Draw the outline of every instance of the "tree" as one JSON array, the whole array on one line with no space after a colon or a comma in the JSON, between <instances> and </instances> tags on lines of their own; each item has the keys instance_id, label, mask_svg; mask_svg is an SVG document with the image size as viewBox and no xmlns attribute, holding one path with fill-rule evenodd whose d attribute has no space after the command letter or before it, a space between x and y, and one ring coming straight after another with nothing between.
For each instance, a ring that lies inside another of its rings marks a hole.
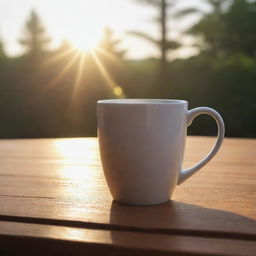
<instances>
[{"instance_id":1,"label":"tree","mask_svg":"<svg viewBox=\"0 0 256 256\"><path fill-rule=\"evenodd\" d=\"M244 0L203 0L211 6L211 11L206 13L200 10L193 8L188 8L180 11L179 15L185 15L197 12L197 13L201 13L202 17L199 21L190 28L187 32L202 38L206 46L207 47L200 47L202 51L205 48L211 54L216 57L236 52L241 52L249 56L255 56L256 52L256 35L255 31L256 25L256 3Z\"/></svg>"},{"instance_id":2,"label":"tree","mask_svg":"<svg viewBox=\"0 0 256 256\"><path fill-rule=\"evenodd\" d=\"M228 11L223 15L223 22L225 26L225 33L223 33L222 42L221 46L226 53L242 52L248 56L252 57L256 57L256 2L251 2L244 0L234 0Z\"/></svg>"},{"instance_id":3,"label":"tree","mask_svg":"<svg viewBox=\"0 0 256 256\"><path fill-rule=\"evenodd\" d=\"M221 55L222 53L220 46L222 39L224 31L224 26L222 18L228 5L230 4L230 0L202 0L207 4L208 4L210 8L210 12L206 12L202 10L197 8L189 7L177 12L176 17L182 17L187 15L196 13L202 16L200 20L190 28L187 32L192 34L203 40L198 40L199 44L195 44L202 50L206 50L215 56Z\"/></svg>"},{"instance_id":4,"label":"tree","mask_svg":"<svg viewBox=\"0 0 256 256\"><path fill-rule=\"evenodd\" d=\"M47 35L46 31L43 25L42 24L40 17L38 15L35 10L32 10L29 18L25 24L24 29L24 35L19 41L27 50L27 52L33 56L37 56L44 51L47 45L50 41L50 39Z\"/></svg>"},{"instance_id":5,"label":"tree","mask_svg":"<svg viewBox=\"0 0 256 256\"><path fill-rule=\"evenodd\" d=\"M149 4L157 8L159 12L159 16L157 19L157 21L161 31L161 35L160 39L157 39L150 36L142 32L134 31L128 33L142 38L147 40L152 43L158 47L161 53L160 66L160 81L162 89L160 94L166 95L165 94L166 90L167 78L167 56L169 51L175 49L176 49L181 46L180 45L177 41L172 40L168 40L167 36L168 24L168 9L174 5L174 0L136 0L144 3Z\"/></svg>"}]
</instances>

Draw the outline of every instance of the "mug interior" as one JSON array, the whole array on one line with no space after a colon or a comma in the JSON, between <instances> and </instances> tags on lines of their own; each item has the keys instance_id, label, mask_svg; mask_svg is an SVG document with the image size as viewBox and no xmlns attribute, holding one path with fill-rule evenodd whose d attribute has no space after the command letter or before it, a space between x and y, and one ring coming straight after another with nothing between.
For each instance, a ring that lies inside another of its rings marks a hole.
<instances>
[{"instance_id":1,"label":"mug interior","mask_svg":"<svg viewBox=\"0 0 256 256\"><path fill-rule=\"evenodd\" d=\"M105 104L185 104L188 102L184 100L168 99L109 99L107 100L103 100L97 101L97 103L102 104L102 103Z\"/></svg>"}]
</instances>

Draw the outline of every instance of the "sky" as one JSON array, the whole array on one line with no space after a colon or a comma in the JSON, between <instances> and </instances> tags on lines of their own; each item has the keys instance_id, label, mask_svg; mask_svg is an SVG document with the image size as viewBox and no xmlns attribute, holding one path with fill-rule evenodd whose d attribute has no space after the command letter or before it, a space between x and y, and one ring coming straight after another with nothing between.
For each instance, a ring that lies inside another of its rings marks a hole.
<instances>
[{"instance_id":1,"label":"sky","mask_svg":"<svg viewBox=\"0 0 256 256\"><path fill-rule=\"evenodd\" d=\"M79 48L85 46L86 49L92 47L98 42L102 35L102 31L104 27L110 27L114 32L115 37L121 40L119 47L127 51L127 58L139 59L150 57L157 57L159 53L158 49L150 43L142 40L138 38L127 35L127 31L138 30L149 34L155 37L159 37L159 29L152 19L158 14L156 9L148 5L142 4L135 0L0 0L0 37L4 44L6 52L11 56L20 55L24 50L18 42L22 35L25 23L32 9L36 10L42 20L44 25L47 29L49 35L52 39L51 45L52 49L57 48L64 38L68 40ZM184 36L183 31L196 21L199 17L198 14L178 20L170 20L168 32L170 38L179 40L184 46L173 54L174 57L186 57L196 53L196 49L191 46L193 39L189 36ZM207 6L203 5L201 0L177 0L176 9L180 9L192 6L207 9Z\"/></svg>"}]
</instances>

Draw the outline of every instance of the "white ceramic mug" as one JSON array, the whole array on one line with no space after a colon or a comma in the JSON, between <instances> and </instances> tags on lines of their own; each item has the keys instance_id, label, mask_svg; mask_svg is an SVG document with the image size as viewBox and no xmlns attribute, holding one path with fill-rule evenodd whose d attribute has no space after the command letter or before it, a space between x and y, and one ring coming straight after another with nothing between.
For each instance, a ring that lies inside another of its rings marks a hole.
<instances>
[{"instance_id":1,"label":"white ceramic mug","mask_svg":"<svg viewBox=\"0 0 256 256\"><path fill-rule=\"evenodd\" d=\"M114 100L103 100L97 102L98 114L98 134L101 158L106 180L114 200L125 203L139 205L143 205L160 204L169 200L176 185L182 183L201 168L215 156L223 141L225 128L223 120L219 114L213 109L206 107L200 107L188 110L188 102L181 100L132 99L118 99ZM194 118L201 114L208 114L216 120L218 127L218 135L216 143L211 152L195 166L189 169L182 170L183 157L187 128L192 122Z\"/></svg>"}]
</instances>

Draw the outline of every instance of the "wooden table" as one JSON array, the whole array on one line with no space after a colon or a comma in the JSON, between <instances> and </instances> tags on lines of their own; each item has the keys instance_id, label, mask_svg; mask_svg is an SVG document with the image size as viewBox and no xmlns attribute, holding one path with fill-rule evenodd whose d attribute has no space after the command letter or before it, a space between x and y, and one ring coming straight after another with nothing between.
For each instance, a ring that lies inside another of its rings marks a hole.
<instances>
[{"instance_id":1,"label":"wooden table","mask_svg":"<svg viewBox=\"0 0 256 256\"><path fill-rule=\"evenodd\" d=\"M256 255L256 140L250 139L226 139L220 152L206 167L192 177L181 186L177 186L171 201L162 205L141 207L122 205L113 203L104 179L99 158L97 140L93 138L79 138L75 139L34 139L0 140L0 255L170 255ZM187 141L185 160L185 167L190 166L204 156L214 142L214 138L198 137L189 137Z\"/></svg>"}]
</instances>

